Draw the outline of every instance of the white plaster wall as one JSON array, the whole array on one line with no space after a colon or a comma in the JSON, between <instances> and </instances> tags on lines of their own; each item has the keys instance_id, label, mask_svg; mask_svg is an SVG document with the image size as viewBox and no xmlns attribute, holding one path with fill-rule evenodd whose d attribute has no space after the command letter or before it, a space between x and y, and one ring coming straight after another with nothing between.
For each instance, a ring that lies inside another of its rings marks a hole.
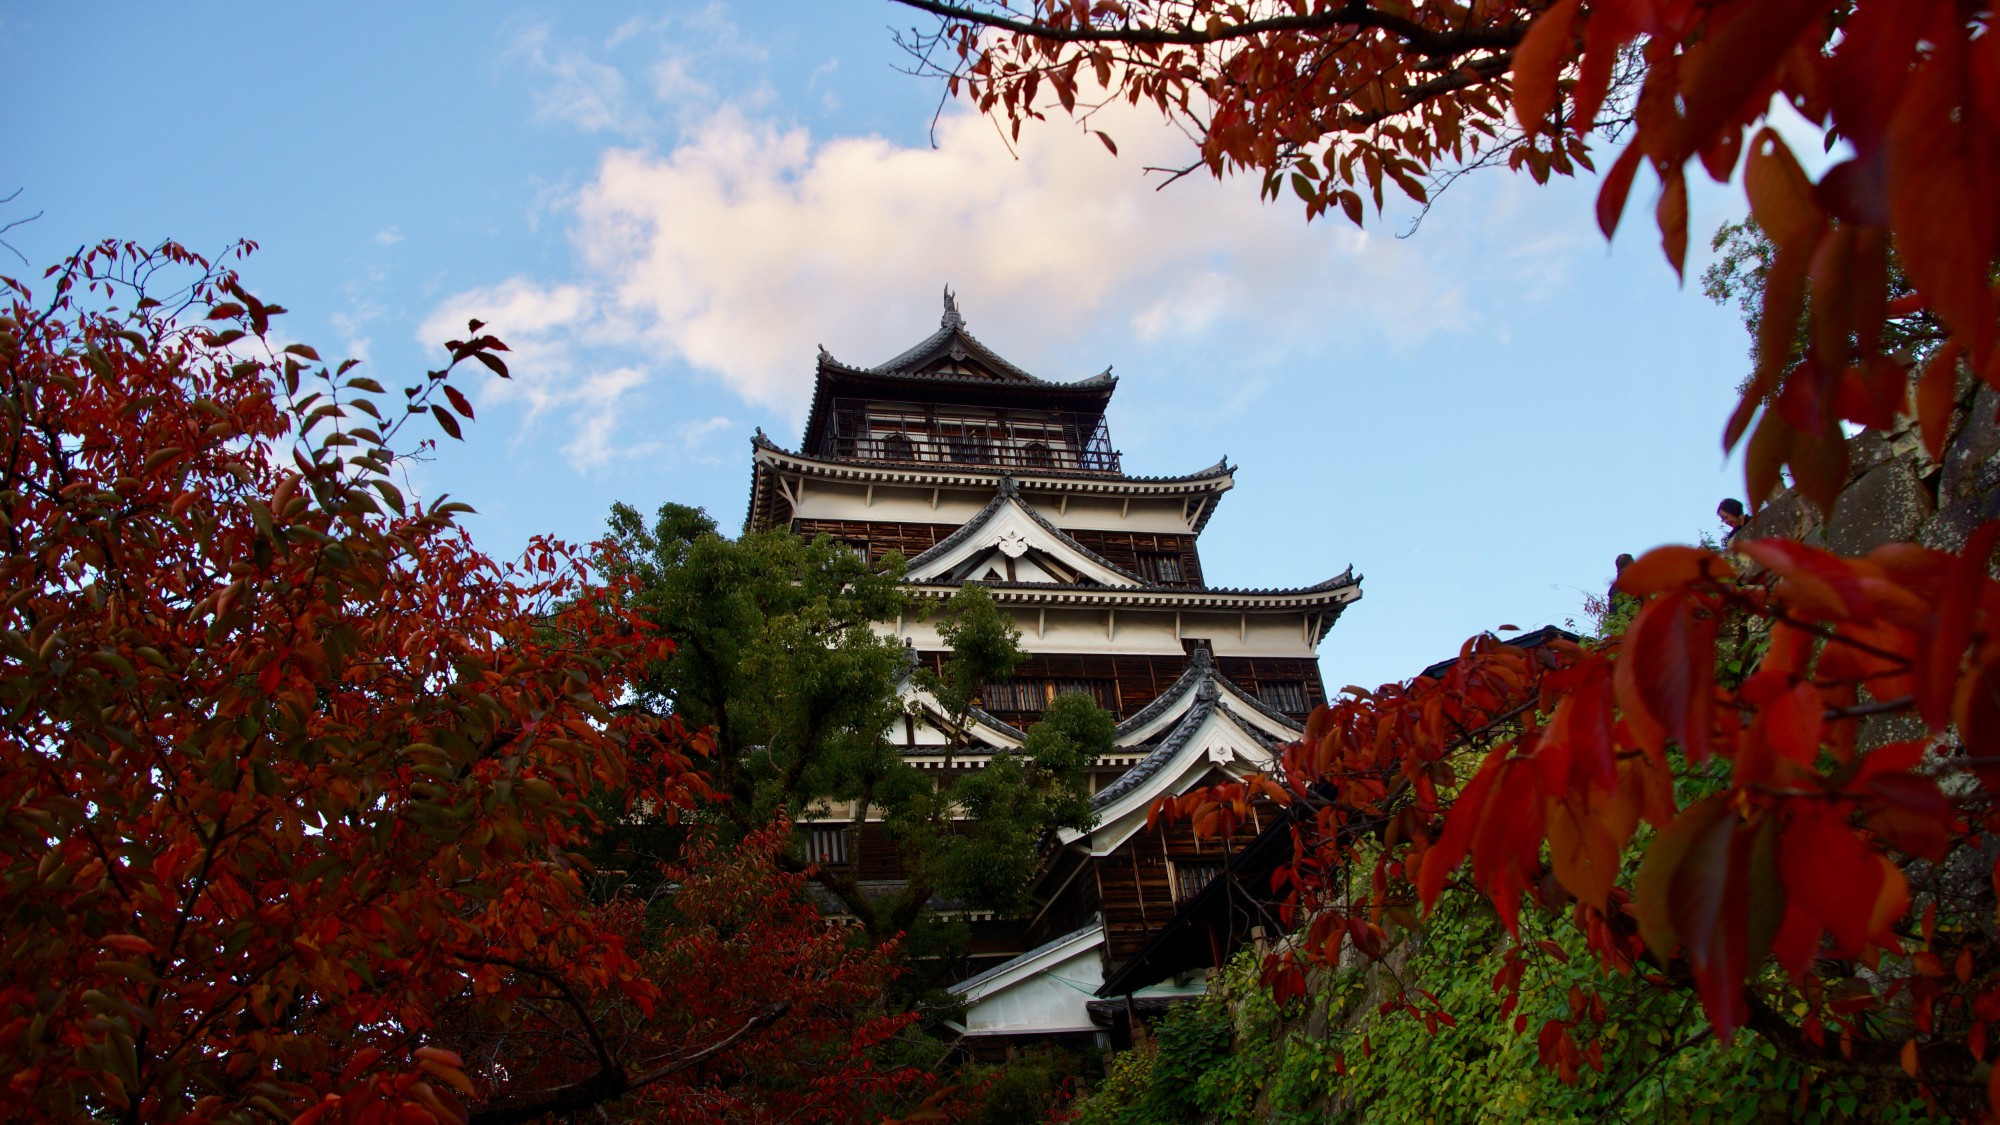
<instances>
[{"instance_id":1,"label":"white plaster wall","mask_svg":"<svg viewBox=\"0 0 2000 1125\"><path fill-rule=\"evenodd\" d=\"M967 1009L966 1027L974 1032L1049 1030L1088 1028L1092 1026L1087 1004L1104 980L1099 945L1090 945L1030 978L997 991Z\"/></svg>"},{"instance_id":2,"label":"white plaster wall","mask_svg":"<svg viewBox=\"0 0 2000 1125\"><path fill-rule=\"evenodd\" d=\"M1163 533L1187 533L1191 530L1189 521L1183 513L1193 514L1194 504L1183 505L1183 497L1133 497L1128 505L1123 498L1113 495L1071 494L1065 509L1057 495L1039 495L1024 489L1024 496L1047 518L1060 528Z\"/></svg>"},{"instance_id":3,"label":"white plaster wall","mask_svg":"<svg viewBox=\"0 0 2000 1125\"><path fill-rule=\"evenodd\" d=\"M925 523L965 523L993 499L998 482L976 486L939 486L933 507L933 488L883 484L874 485L872 500L866 483L805 479L803 500L788 518L891 521ZM1119 496L1060 492L1024 487L1023 498L1049 521L1062 528L1155 533L1190 533L1190 520L1202 501L1176 496L1139 496L1127 502ZM788 489L796 494L801 478L780 474ZM790 510L781 493L780 512ZM1206 503L1213 505L1217 498L1210 494Z\"/></svg>"},{"instance_id":4,"label":"white plaster wall","mask_svg":"<svg viewBox=\"0 0 2000 1125\"><path fill-rule=\"evenodd\" d=\"M1306 644L1301 614L1295 612L1251 613L1240 639L1238 614L1184 612L1177 636L1174 611L1117 609L1114 629L1108 629L1105 608L1049 608L1046 612L1008 607L1022 636L1021 647L1028 653L1178 655L1185 652L1181 638L1208 639L1216 656L1312 658L1317 651ZM906 617L899 631L896 621L876 623L877 633L911 641L920 651L945 648L937 633L934 620L922 621Z\"/></svg>"}]
</instances>

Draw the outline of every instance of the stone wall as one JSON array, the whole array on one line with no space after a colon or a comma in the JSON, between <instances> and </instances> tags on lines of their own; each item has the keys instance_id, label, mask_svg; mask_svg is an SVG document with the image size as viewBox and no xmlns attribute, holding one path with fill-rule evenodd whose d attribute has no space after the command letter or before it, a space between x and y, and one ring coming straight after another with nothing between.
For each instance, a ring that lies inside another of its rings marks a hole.
<instances>
[{"instance_id":1,"label":"stone wall","mask_svg":"<svg viewBox=\"0 0 2000 1125\"><path fill-rule=\"evenodd\" d=\"M1855 557L1888 542L1906 541L1948 551L1961 550L1973 528L2000 515L2000 393L1966 375L1961 378L1957 403L1941 464L1925 453L1913 419L1889 434L1867 429L1849 440L1849 479L1829 517L1823 519L1816 507L1787 488L1754 516L1742 534L1752 537L1779 536L1794 538Z\"/></svg>"}]
</instances>

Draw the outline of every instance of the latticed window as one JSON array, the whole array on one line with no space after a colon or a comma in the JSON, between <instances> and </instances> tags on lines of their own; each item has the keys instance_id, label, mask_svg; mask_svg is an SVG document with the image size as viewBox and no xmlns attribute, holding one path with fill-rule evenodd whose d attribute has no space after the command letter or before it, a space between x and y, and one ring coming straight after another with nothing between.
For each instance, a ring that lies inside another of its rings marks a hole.
<instances>
[{"instance_id":1,"label":"latticed window","mask_svg":"<svg viewBox=\"0 0 2000 1125\"><path fill-rule=\"evenodd\" d=\"M1184 581L1184 574L1181 557L1176 553L1141 552L1138 556L1139 569L1142 576L1156 583L1173 584Z\"/></svg>"},{"instance_id":2,"label":"latticed window","mask_svg":"<svg viewBox=\"0 0 2000 1125\"><path fill-rule=\"evenodd\" d=\"M1177 860L1172 863L1174 878L1174 891L1176 902L1185 903L1221 874L1224 866L1219 862Z\"/></svg>"},{"instance_id":3,"label":"latticed window","mask_svg":"<svg viewBox=\"0 0 2000 1125\"><path fill-rule=\"evenodd\" d=\"M917 459L913 445L908 437L900 433L891 433L881 439L881 456L886 460L912 461Z\"/></svg>"},{"instance_id":4,"label":"latticed window","mask_svg":"<svg viewBox=\"0 0 2000 1125\"><path fill-rule=\"evenodd\" d=\"M1289 713L1300 713L1308 710L1307 695L1303 681L1260 681L1257 687L1257 694L1261 701L1276 710Z\"/></svg>"},{"instance_id":5,"label":"latticed window","mask_svg":"<svg viewBox=\"0 0 2000 1125\"><path fill-rule=\"evenodd\" d=\"M1090 696L1099 706L1108 707L1112 692L1112 684L1106 680L1071 678L1046 679L1038 678L1020 678L986 683L982 697L985 710L1000 712L1042 712L1058 695L1079 694Z\"/></svg>"},{"instance_id":6,"label":"latticed window","mask_svg":"<svg viewBox=\"0 0 2000 1125\"><path fill-rule=\"evenodd\" d=\"M990 711L1042 711L1046 705L1046 689L1042 682L1034 680L1008 680L987 683L982 696L985 708Z\"/></svg>"},{"instance_id":7,"label":"latticed window","mask_svg":"<svg viewBox=\"0 0 2000 1125\"><path fill-rule=\"evenodd\" d=\"M848 863L846 825L810 826L808 834L808 861L823 866L844 866Z\"/></svg>"},{"instance_id":8,"label":"latticed window","mask_svg":"<svg viewBox=\"0 0 2000 1125\"><path fill-rule=\"evenodd\" d=\"M1090 696L1100 707L1108 707L1112 686L1109 681L1088 679L1058 679L1050 681L1050 695L1052 700L1054 696L1069 694L1078 694Z\"/></svg>"},{"instance_id":9,"label":"latticed window","mask_svg":"<svg viewBox=\"0 0 2000 1125\"><path fill-rule=\"evenodd\" d=\"M1042 441L1030 441L1023 446L1021 452L1021 460L1024 465L1032 467L1049 467L1053 465L1054 459L1049 446Z\"/></svg>"}]
</instances>

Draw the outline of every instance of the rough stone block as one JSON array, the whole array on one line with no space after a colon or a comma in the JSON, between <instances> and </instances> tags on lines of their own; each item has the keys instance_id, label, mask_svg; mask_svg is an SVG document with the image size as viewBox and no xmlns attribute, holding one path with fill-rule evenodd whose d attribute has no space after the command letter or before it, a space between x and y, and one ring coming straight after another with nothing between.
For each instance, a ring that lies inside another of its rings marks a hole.
<instances>
[{"instance_id":1,"label":"rough stone block","mask_svg":"<svg viewBox=\"0 0 2000 1125\"><path fill-rule=\"evenodd\" d=\"M1850 481L1894 457L1895 453L1890 440L1877 430L1869 427L1850 437L1847 442Z\"/></svg>"},{"instance_id":2,"label":"rough stone block","mask_svg":"<svg viewBox=\"0 0 2000 1125\"><path fill-rule=\"evenodd\" d=\"M1955 553L1963 549L1973 530L1987 520L2000 518L2000 489L1992 489L1983 494L1966 495L1946 505L1927 521L1917 539L1923 546Z\"/></svg>"},{"instance_id":3,"label":"rough stone block","mask_svg":"<svg viewBox=\"0 0 2000 1125\"><path fill-rule=\"evenodd\" d=\"M1841 493L1823 532L1827 548L1844 555L1859 556L1887 542L1912 540L1934 512L1931 494L1921 485L1908 461L1894 460L1870 469Z\"/></svg>"},{"instance_id":4,"label":"rough stone block","mask_svg":"<svg viewBox=\"0 0 2000 1125\"><path fill-rule=\"evenodd\" d=\"M1775 497L1752 517L1740 534L1746 539L1777 537L1798 540L1803 539L1819 524L1819 515L1816 508L1793 491L1786 490Z\"/></svg>"},{"instance_id":5,"label":"rough stone block","mask_svg":"<svg viewBox=\"0 0 2000 1125\"><path fill-rule=\"evenodd\" d=\"M1982 385L1945 452L1939 495L1940 506L1948 507L1967 497L1988 492L2000 483L2000 420L1996 420L1996 411L2000 411L2000 395L1990 386Z\"/></svg>"}]
</instances>

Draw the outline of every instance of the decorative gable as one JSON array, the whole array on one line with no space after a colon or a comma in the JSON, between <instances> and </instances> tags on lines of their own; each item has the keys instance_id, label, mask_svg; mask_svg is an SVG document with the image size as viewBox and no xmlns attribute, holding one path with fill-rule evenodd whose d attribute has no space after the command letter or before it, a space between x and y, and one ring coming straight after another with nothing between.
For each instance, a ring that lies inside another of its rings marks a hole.
<instances>
[{"instance_id":1,"label":"decorative gable","mask_svg":"<svg viewBox=\"0 0 2000 1125\"><path fill-rule=\"evenodd\" d=\"M1144 579L1105 560L1072 539L1023 500L1013 480L1003 477L993 501L952 535L910 561L906 573L911 582L953 585L974 581L1134 588L1146 585Z\"/></svg>"}]
</instances>

